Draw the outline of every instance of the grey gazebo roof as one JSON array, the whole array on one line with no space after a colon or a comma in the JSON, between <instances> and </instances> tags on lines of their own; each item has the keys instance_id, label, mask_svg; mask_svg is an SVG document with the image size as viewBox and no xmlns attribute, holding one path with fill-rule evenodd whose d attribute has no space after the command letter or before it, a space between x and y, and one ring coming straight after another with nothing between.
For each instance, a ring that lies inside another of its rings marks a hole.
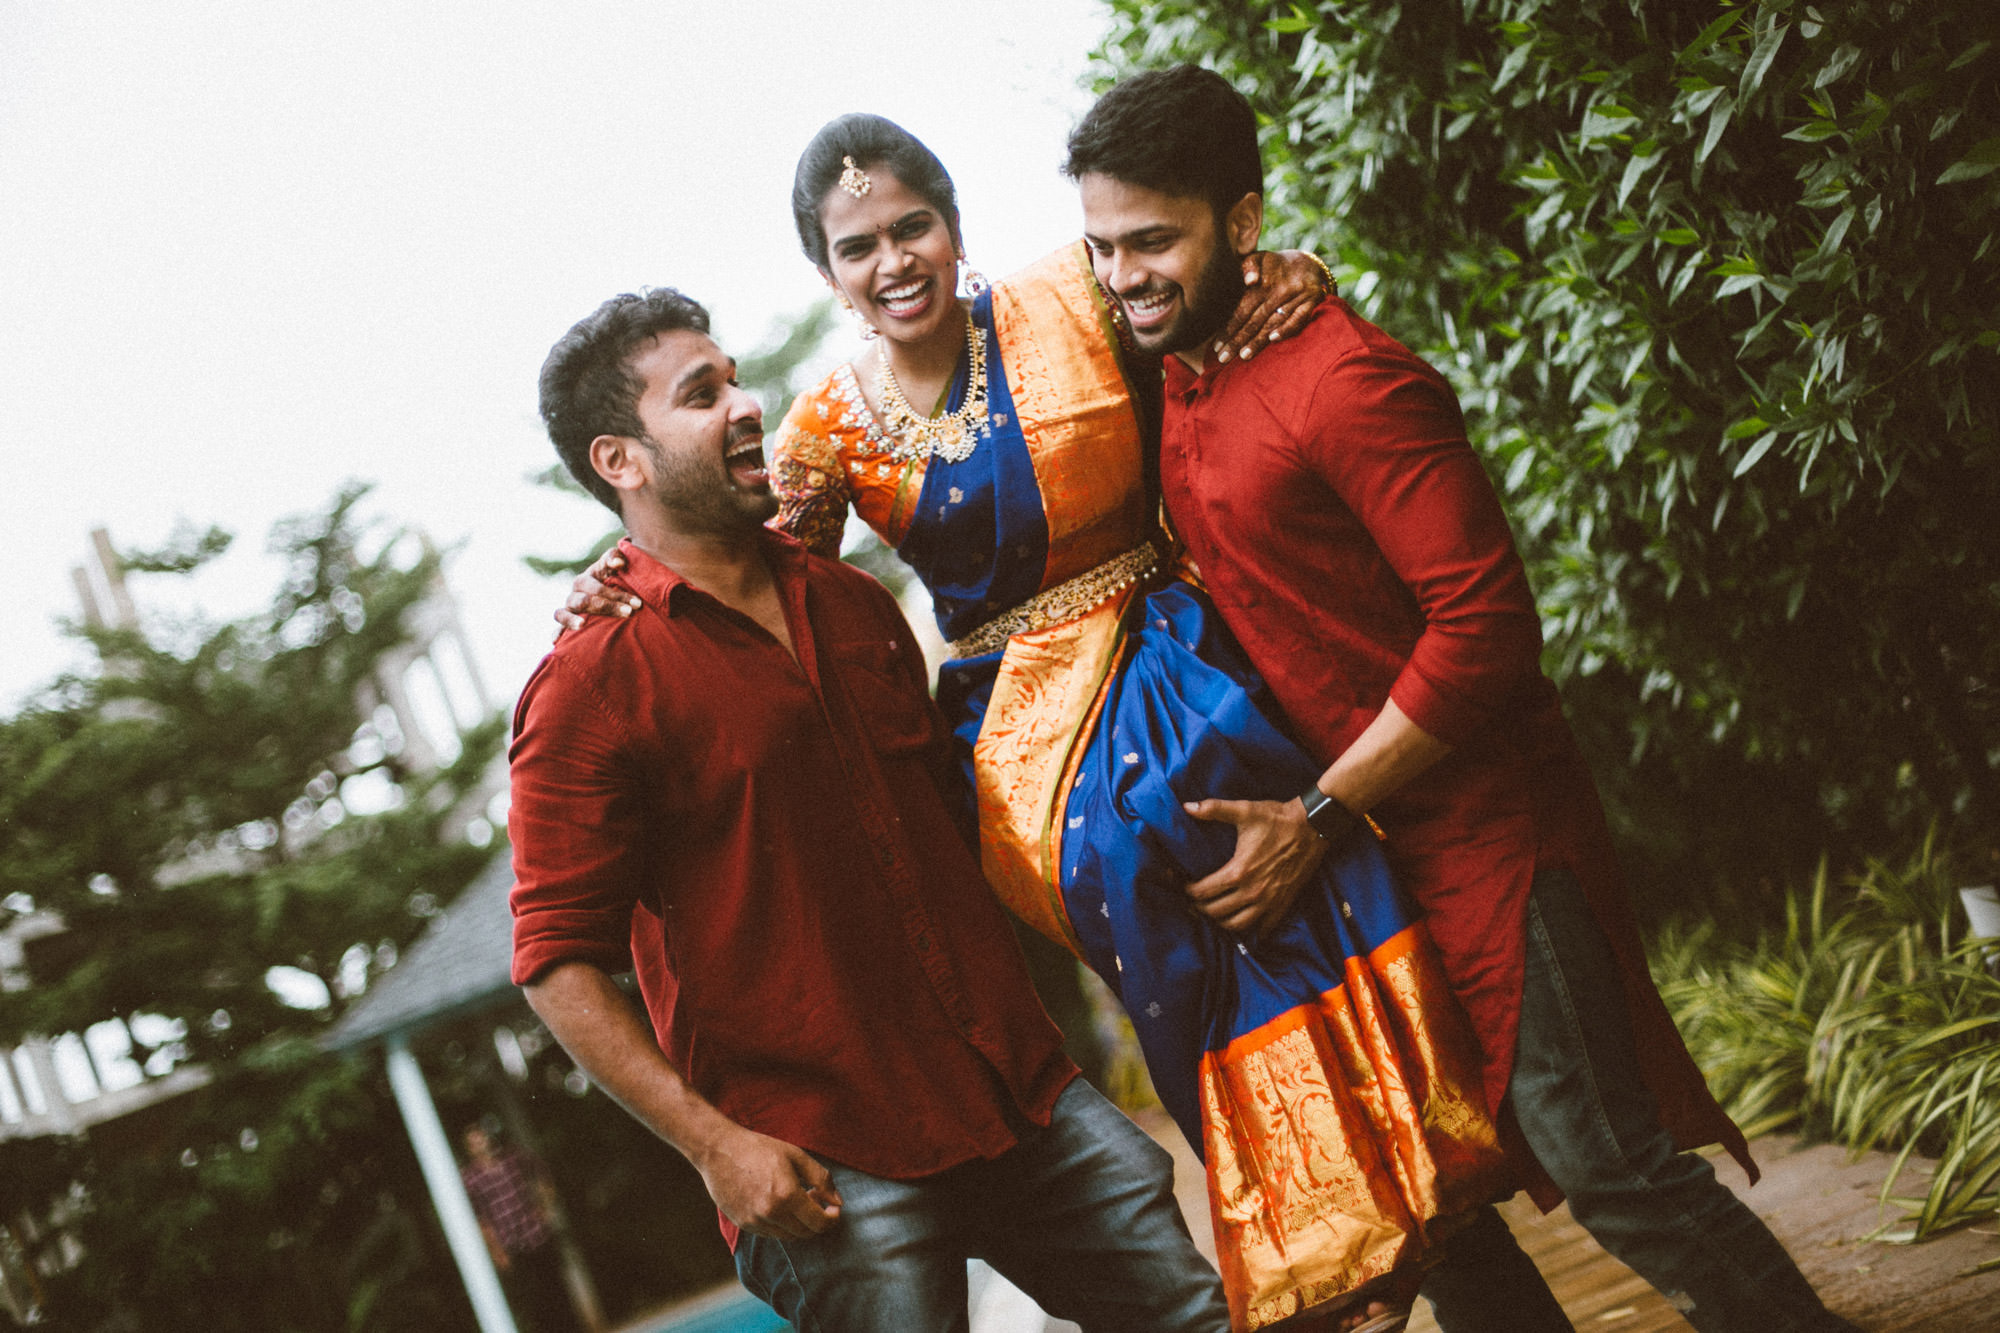
<instances>
[{"instance_id":1,"label":"grey gazebo roof","mask_svg":"<svg viewBox=\"0 0 2000 1333\"><path fill-rule=\"evenodd\" d=\"M513 926L507 900L514 881L509 853L503 848L445 912L435 919L393 969L382 975L321 1040L328 1050L351 1049L448 1018L518 994L510 980Z\"/></svg>"}]
</instances>

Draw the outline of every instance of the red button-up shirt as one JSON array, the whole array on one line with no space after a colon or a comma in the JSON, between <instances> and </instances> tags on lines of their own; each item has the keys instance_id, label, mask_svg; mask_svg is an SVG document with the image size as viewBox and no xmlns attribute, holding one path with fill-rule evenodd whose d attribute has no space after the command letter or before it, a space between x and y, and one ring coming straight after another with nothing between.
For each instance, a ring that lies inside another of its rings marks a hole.
<instances>
[{"instance_id":1,"label":"red button-up shirt","mask_svg":"<svg viewBox=\"0 0 2000 1333\"><path fill-rule=\"evenodd\" d=\"M1743 1141L1710 1097L1652 986L1592 781L1541 666L1539 617L1501 505L1467 437L1455 397L1441 375L1338 300L1327 302L1298 337L1196 375L1179 358L1168 358L1160 475L1167 509L1215 602L1311 754L1328 764L1358 738L1388 700L1454 751L1371 811L1387 835L1385 851L1400 880L1423 907L1450 977L1486 1050L1486 1093L1498 1109L1512 1066L1525 956L1525 906L1535 870L1561 865L1577 873L1619 956L1649 1081L1683 1144Z\"/></svg>"},{"instance_id":2,"label":"red button-up shirt","mask_svg":"<svg viewBox=\"0 0 2000 1333\"><path fill-rule=\"evenodd\" d=\"M1013 933L940 795L945 733L926 693L924 664L893 598L868 576L771 533L763 537L798 659L763 629L626 542L626 585L645 602L629 619L597 618L559 643L530 678L515 715L510 826L516 871L514 980L521 984L570 959L615 972L633 966L661 1048L691 1085L737 1123L885 1178L914 1178L1012 1147L1023 1118L1043 1125L1074 1070L1032 989Z\"/></svg>"}]
</instances>

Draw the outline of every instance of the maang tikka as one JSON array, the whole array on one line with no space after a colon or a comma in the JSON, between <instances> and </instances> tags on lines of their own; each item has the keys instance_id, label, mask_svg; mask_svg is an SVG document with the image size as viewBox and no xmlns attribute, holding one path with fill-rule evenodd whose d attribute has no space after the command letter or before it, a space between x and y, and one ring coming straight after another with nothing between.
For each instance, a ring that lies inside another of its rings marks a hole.
<instances>
[{"instance_id":1,"label":"maang tikka","mask_svg":"<svg viewBox=\"0 0 2000 1333\"><path fill-rule=\"evenodd\" d=\"M839 187L856 199L866 196L872 189L872 180L857 164L851 155L843 155L843 169L838 181Z\"/></svg>"}]
</instances>

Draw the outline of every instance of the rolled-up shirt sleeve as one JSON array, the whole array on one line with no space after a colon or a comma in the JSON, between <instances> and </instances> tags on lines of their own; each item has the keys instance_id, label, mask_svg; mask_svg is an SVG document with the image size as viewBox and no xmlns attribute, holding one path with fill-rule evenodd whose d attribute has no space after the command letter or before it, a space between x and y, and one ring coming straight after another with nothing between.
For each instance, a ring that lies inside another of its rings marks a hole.
<instances>
[{"instance_id":1,"label":"rolled-up shirt sleeve","mask_svg":"<svg viewBox=\"0 0 2000 1333\"><path fill-rule=\"evenodd\" d=\"M643 835L639 795L632 777L626 729L585 671L554 653L532 675L516 709L510 757L511 795L509 827L516 883L511 896L514 925L513 982L525 986L559 963L579 960L614 974L630 968L630 919L640 891Z\"/></svg>"},{"instance_id":2,"label":"rolled-up shirt sleeve","mask_svg":"<svg viewBox=\"0 0 2000 1333\"><path fill-rule=\"evenodd\" d=\"M1542 641L1537 610L1505 516L1489 477L1466 439L1462 416L1447 383L1413 358L1366 349L1344 358L1326 375L1312 406L1314 463L1367 531L1422 613L1425 625L1389 695L1419 727L1449 745L1462 746L1491 724L1515 693L1539 679Z\"/></svg>"}]
</instances>

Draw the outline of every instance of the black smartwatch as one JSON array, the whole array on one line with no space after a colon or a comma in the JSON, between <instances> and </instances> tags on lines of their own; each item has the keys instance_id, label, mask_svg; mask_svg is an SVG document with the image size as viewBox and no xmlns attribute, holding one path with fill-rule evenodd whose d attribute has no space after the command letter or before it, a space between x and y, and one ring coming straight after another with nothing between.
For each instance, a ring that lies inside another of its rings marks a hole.
<instances>
[{"instance_id":1,"label":"black smartwatch","mask_svg":"<svg viewBox=\"0 0 2000 1333\"><path fill-rule=\"evenodd\" d=\"M1307 822L1322 839L1331 843L1340 842L1362 821L1343 805L1314 784L1300 796Z\"/></svg>"}]
</instances>

